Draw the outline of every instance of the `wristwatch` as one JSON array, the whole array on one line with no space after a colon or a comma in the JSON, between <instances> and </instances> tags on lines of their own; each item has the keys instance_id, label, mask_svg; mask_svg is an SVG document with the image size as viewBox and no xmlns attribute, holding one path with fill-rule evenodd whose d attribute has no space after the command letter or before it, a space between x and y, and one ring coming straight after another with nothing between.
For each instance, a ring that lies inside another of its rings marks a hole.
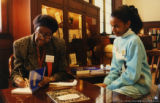
<instances>
[{"instance_id":1,"label":"wristwatch","mask_svg":"<svg viewBox=\"0 0 160 103\"><path fill-rule=\"evenodd\" d=\"M50 82L52 81L55 81L55 79L52 75L50 78L49 76Z\"/></svg>"}]
</instances>

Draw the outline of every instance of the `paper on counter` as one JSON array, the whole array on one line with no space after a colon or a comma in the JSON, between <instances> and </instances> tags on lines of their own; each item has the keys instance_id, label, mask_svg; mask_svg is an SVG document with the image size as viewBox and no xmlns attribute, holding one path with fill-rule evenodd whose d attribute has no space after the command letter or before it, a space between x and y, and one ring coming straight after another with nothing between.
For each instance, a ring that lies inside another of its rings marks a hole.
<instances>
[{"instance_id":1,"label":"paper on counter","mask_svg":"<svg viewBox=\"0 0 160 103\"><path fill-rule=\"evenodd\" d=\"M75 99L81 97L77 94L65 94L67 95L58 96L57 98L60 100L66 100Z\"/></svg>"},{"instance_id":2,"label":"paper on counter","mask_svg":"<svg viewBox=\"0 0 160 103\"><path fill-rule=\"evenodd\" d=\"M14 94L32 94L32 90L28 87L26 88L17 88L12 90L11 93Z\"/></svg>"},{"instance_id":3,"label":"paper on counter","mask_svg":"<svg viewBox=\"0 0 160 103\"><path fill-rule=\"evenodd\" d=\"M72 81L74 82L59 82L49 83L51 84L59 86L76 86L77 84L77 80Z\"/></svg>"}]
</instances>

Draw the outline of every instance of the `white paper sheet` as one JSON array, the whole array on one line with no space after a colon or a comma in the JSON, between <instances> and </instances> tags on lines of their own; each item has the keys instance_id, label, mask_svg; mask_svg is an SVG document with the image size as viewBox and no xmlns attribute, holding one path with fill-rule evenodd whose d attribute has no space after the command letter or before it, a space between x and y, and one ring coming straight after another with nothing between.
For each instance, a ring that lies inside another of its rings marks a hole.
<instances>
[{"instance_id":1,"label":"white paper sheet","mask_svg":"<svg viewBox=\"0 0 160 103\"><path fill-rule=\"evenodd\" d=\"M14 94L32 94L32 90L28 87L26 88L17 88L12 90L11 93Z\"/></svg>"},{"instance_id":2,"label":"white paper sheet","mask_svg":"<svg viewBox=\"0 0 160 103\"><path fill-rule=\"evenodd\" d=\"M51 84L59 86L76 86L77 84L77 80L72 81L74 82L59 82L49 83Z\"/></svg>"},{"instance_id":3,"label":"white paper sheet","mask_svg":"<svg viewBox=\"0 0 160 103\"><path fill-rule=\"evenodd\" d=\"M54 61L54 56L52 55L46 55L45 61L48 62L49 62L53 63Z\"/></svg>"},{"instance_id":4,"label":"white paper sheet","mask_svg":"<svg viewBox=\"0 0 160 103\"><path fill-rule=\"evenodd\" d=\"M59 96L57 98L60 100L66 100L75 99L81 97L77 94L69 94L65 95Z\"/></svg>"}]
</instances>

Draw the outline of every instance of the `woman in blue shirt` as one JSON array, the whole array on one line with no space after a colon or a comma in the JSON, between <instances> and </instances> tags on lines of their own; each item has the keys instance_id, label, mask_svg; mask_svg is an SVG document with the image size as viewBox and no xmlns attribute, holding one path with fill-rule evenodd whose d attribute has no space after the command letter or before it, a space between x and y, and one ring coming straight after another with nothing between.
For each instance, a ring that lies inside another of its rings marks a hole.
<instances>
[{"instance_id":1,"label":"woman in blue shirt","mask_svg":"<svg viewBox=\"0 0 160 103\"><path fill-rule=\"evenodd\" d=\"M138 36L135 34L138 34L142 27L142 22L137 9L133 6L131 6L123 5L113 12L111 16L112 16L111 21L112 29L113 33L118 37L114 40L113 55L111 66L111 70L109 74L105 77L104 82L108 89L127 95L134 98L139 98L149 93L150 91L152 78L149 66L147 62L147 58L145 49L142 42Z\"/></svg>"}]
</instances>

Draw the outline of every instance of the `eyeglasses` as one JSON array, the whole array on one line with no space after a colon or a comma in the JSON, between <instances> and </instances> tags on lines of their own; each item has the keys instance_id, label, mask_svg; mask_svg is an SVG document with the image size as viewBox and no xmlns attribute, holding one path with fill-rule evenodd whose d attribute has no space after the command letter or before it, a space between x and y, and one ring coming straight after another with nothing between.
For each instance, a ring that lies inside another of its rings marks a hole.
<instances>
[{"instance_id":1,"label":"eyeglasses","mask_svg":"<svg viewBox=\"0 0 160 103\"><path fill-rule=\"evenodd\" d=\"M51 33L44 33L36 32L35 33L39 35L37 36L41 36L39 37L46 39L51 39L52 35Z\"/></svg>"}]
</instances>

